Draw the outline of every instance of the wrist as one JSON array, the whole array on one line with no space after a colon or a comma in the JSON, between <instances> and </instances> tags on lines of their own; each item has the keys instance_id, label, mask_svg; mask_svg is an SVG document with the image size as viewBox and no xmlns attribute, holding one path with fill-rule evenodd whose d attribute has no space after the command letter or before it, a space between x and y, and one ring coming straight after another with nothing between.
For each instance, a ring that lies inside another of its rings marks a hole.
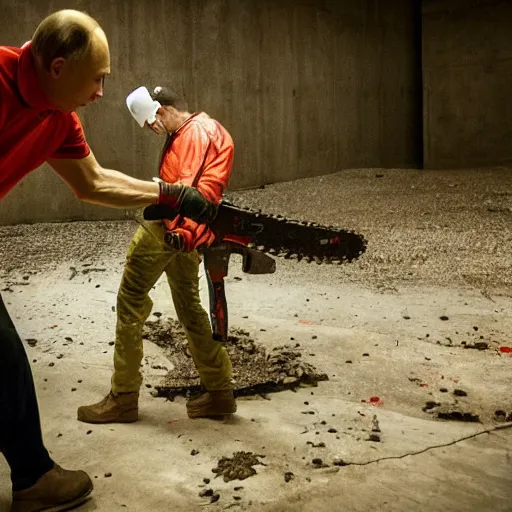
<instances>
[{"instance_id":1,"label":"wrist","mask_svg":"<svg viewBox=\"0 0 512 512\"><path fill-rule=\"evenodd\" d=\"M165 182L166 181L159 180L158 183L159 189L158 204L164 204L169 206L173 208L179 208L179 197L182 190L182 186L177 184Z\"/></svg>"}]
</instances>

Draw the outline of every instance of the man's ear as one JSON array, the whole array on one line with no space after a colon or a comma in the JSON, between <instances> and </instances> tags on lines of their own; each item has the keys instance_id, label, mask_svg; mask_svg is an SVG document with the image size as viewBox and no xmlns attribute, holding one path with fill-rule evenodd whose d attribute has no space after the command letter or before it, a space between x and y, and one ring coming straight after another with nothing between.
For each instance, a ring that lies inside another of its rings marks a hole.
<instances>
[{"instance_id":1,"label":"man's ear","mask_svg":"<svg viewBox=\"0 0 512 512\"><path fill-rule=\"evenodd\" d=\"M53 78L58 78L61 74L66 61L63 57L58 57L53 60L50 64L49 73L50 71L50 76Z\"/></svg>"}]
</instances>

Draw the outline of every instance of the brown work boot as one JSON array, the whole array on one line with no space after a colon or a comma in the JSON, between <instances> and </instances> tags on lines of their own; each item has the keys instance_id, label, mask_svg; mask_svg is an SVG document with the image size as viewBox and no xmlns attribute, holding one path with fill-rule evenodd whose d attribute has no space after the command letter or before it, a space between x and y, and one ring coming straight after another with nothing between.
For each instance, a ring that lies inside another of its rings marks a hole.
<instances>
[{"instance_id":1,"label":"brown work boot","mask_svg":"<svg viewBox=\"0 0 512 512\"><path fill-rule=\"evenodd\" d=\"M46 511L57 512L67 510L84 502L93 489L93 483L87 474L83 471L72 471L66 470L55 464L53 468L42 476L34 485L29 488L19 491L13 493L13 499L11 512L39 512Z\"/></svg>"},{"instance_id":2,"label":"brown work boot","mask_svg":"<svg viewBox=\"0 0 512 512\"><path fill-rule=\"evenodd\" d=\"M222 390L220 391L213 391L207 392L194 399L188 401L186 405L189 418L195 418L221 416L235 413L237 409L235 397L232 390Z\"/></svg>"},{"instance_id":3,"label":"brown work boot","mask_svg":"<svg viewBox=\"0 0 512 512\"><path fill-rule=\"evenodd\" d=\"M101 401L92 405L79 407L77 413L77 419L82 422L95 424L108 423L130 423L138 420L138 400L139 392L123 393L113 393L112 391Z\"/></svg>"}]
</instances>

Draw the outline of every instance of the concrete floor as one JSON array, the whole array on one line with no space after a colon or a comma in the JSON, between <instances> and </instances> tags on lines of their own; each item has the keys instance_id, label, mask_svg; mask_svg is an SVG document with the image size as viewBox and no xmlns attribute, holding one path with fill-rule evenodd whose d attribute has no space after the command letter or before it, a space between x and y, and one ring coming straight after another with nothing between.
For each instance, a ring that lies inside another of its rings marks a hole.
<instances>
[{"instance_id":1,"label":"concrete floor","mask_svg":"<svg viewBox=\"0 0 512 512\"><path fill-rule=\"evenodd\" d=\"M172 402L151 396L149 388L143 387L140 422L130 425L87 425L75 421L77 406L99 400L109 389L112 361L116 293L123 261L108 252L86 260L106 270L82 275L80 262L62 261L44 272L37 268L24 282L22 275L9 274L11 292L2 293L23 339L37 338L36 346L27 346L36 381L46 444L55 460L65 467L86 469L94 480L95 491L83 511L249 510L254 511L400 511L512 512L512 428L493 417L498 408L512 414L510 391L512 355L499 352L499 346L511 346L512 299L506 294L469 286L394 281L388 288L362 282L344 282L334 276L345 273L344 268L283 262L274 276L247 276L241 272L239 259L234 258L226 284L231 326L244 328L268 349L293 339L303 347L303 358L330 376L316 388L309 388L240 400L237 414L223 421L188 420L183 399ZM241 450L265 455L255 477L226 483L212 472L220 458ZM440 420L421 409L427 401L438 401L480 416L479 424ZM165 359L161 349L146 341L144 367L145 383L155 383L163 372L150 368ZM175 316L166 283L162 278L153 291L154 311ZM0 462L0 511L9 510L9 471L2 458ZM214 505L197 495L205 486L203 478L211 478L209 486L221 496ZM459 343L482 337L490 343L488 351L466 350ZM375 414L382 432L380 443L367 440ZM320 457L328 467L316 469L311 461ZM70 281L70 264L76 266L80 273ZM453 389L463 389L468 396L454 397ZM368 403L372 395L381 398L378 406ZM283 479L288 470L295 475L289 483ZM207 305L206 287L203 279L202 298ZM334 459L342 459L346 466L333 466ZM309 443L325 443L325 447L314 448Z\"/></svg>"}]
</instances>

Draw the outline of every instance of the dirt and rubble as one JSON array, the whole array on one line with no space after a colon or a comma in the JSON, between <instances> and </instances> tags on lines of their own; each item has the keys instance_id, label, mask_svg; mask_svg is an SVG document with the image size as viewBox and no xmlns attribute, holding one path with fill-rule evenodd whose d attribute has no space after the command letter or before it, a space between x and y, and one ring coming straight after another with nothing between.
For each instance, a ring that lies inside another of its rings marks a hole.
<instances>
[{"instance_id":1,"label":"dirt and rubble","mask_svg":"<svg viewBox=\"0 0 512 512\"><path fill-rule=\"evenodd\" d=\"M219 421L188 420L183 397L195 392L199 383L185 345L185 335L176 320L167 283L162 278L150 293L155 306L145 331L140 423L89 427L76 421L76 407L101 399L109 389L113 360L117 290L129 241L138 226L132 221L78 222L0 228L0 290L23 340L34 371L47 443L52 453L65 467L80 465L91 473L96 487L94 500L83 510L166 510L171 502L176 510L233 508L243 510L331 510L332 502L341 503L347 511L392 510L488 510L509 512L512 404L509 387L512 361L511 227L512 172L504 170L431 171L366 169L349 171L229 194L232 202L288 216L356 229L368 239L368 250L358 261L348 265L316 265L279 259L275 275L243 275L238 257L233 257L226 285L231 330L229 344L239 399L237 414ZM238 473L251 477L227 482L211 470L240 453L262 455L255 474L246 467ZM0 511L6 502L8 469L0 464ZM201 270L201 297L207 305L207 287Z\"/></svg>"},{"instance_id":2,"label":"dirt and rubble","mask_svg":"<svg viewBox=\"0 0 512 512\"><path fill-rule=\"evenodd\" d=\"M311 364L303 360L300 350L300 343L275 347L267 353L264 347L251 338L248 332L238 328L231 328L225 344L234 369L233 376L235 397L281 391L287 389L294 389L300 386L317 386L318 382L328 380L328 375L320 372ZM154 385L158 396L165 396L173 400L176 396L190 397L202 391L199 377L188 349L186 334L181 325L176 319L157 317L157 320L148 320L144 326L143 337L165 349L166 356L172 364L172 369L160 384Z\"/></svg>"}]
</instances>

